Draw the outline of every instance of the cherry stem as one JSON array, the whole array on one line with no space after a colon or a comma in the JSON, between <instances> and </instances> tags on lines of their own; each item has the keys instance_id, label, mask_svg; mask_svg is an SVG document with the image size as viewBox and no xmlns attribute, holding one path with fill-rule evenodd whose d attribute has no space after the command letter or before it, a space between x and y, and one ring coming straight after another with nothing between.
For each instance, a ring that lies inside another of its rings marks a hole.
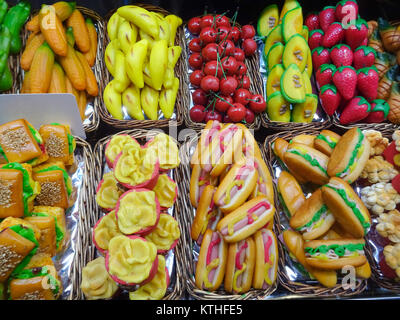
<instances>
[{"instance_id":1,"label":"cherry stem","mask_svg":"<svg viewBox=\"0 0 400 320\"><path fill-rule=\"evenodd\" d=\"M206 112L210 106L214 101L215 103L216 98L215 97L210 101L209 102L206 108L205 109Z\"/></svg>"},{"instance_id":2,"label":"cherry stem","mask_svg":"<svg viewBox=\"0 0 400 320\"><path fill-rule=\"evenodd\" d=\"M246 100L255 102L259 102L257 100L253 99L246 98Z\"/></svg>"},{"instance_id":3,"label":"cherry stem","mask_svg":"<svg viewBox=\"0 0 400 320\"><path fill-rule=\"evenodd\" d=\"M221 67L221 69L223 73L224 78L227 79L222 63L220 57L219 52L217 52L217 72L218 70L218 60Z\"/></svg>"},{"instance_id":4,"label":"cherry stem","mask_svg":"<svg viewBox=\"0 0 400 320\"><path fill-rule=\"evenodd\" d=\"M232 22L233 20L233 26L235 26L238 13L239 9L239 6L237 6L236 10L231 20Z\"/></svg>"},{"instance_id":5,"label":"cherry stem","mask_svg":"<svg viewBox=\"0 0 400 320\"><path fill-rule=\"evenodd\" d=\"M208 6L206 4L204 7L204 11L203 16L207 15Z\"/></svg>"},{"instance_id":6,"label":"cherry stem","mask_svg":"<svg viewBox=\"0 0 400 320\"><path fill-rule=\"evenodd\" d=\"M223 101L227 103L231 106L234 107L232 104L220 96L216 93L214 93L214 96Z\"/></svg>"}]
</instances>

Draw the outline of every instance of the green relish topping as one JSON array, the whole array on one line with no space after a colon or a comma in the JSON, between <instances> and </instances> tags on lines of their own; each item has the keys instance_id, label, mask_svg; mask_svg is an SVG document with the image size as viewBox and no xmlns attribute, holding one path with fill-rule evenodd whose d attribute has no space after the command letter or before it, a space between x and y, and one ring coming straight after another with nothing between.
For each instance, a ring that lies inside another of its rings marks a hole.
<instances>
[{"instance_id":1,"label":"green relish topping","mask_svg":"<svg viewBox=\"0 0 400 320\"><path fill-rule=\"evenodd\" d=\"M364 229L364 233L366 234L367 233L370 226L370 223L366 221L360 210L357 207L356 203L350 201L347 197L346 191L342 189L338 189L334 187L329 185L325 185L325 186L330 188L338 193L345 202L352 210Z\"/></svg>"},{"instance_id":2,"label":"green relish topping","mask_svg":"<svg viewBox=\"0 0 400 320\"><path fill-rule=\"evenodd\" d=\"M328 210L327 206L325 204L317 211L309 222L303 226L296 229L297 230L299 231L305 228L308 228L313 224L320 220L322 215Z\"/></svg>"},{"instance_id":3,"label":"green relish topping","mask_svg":"<svg viewBox=\"0 0 400 320\"><path fill-rule=\"evenodd\" d=\"M74 139L73 135L72 135L68 133L67 134L68 143L69 149L69 154L72 154L74 151ZM62 126L60 123L51 123L51 125Z\"/></svg>"},{"instance_id":4,"label":"green relish topping","mask_svg":"<svg viewBox=\"0 0 400 320\"><path fill-rule=\"evenodd\" d=\"M62 230L59 225L56 217L54 217L55 221L56 240L56 248L58 249L60 244L64 237L64 234ZM48 217L49 215L45 213L39 213L33 212L28 215L30 216L35 216L44 217Z\"/></svg>"},{"instance_id":5,"label":"green relish topping","mask_svg":"<svg viewBox=\"0 0 400 320\"><path fill-rule=\"evenodd\" d=\"M364 244L354 244L350 243L348 244L341 245L337 244L333 244L328 246L326 245L322 245L315 248L307 247L305 247L306 254L307 253L311 255L314 255L319 252L319 253L326 254L329 250L333 250L337 256L341 257L345 255L346 250L351 251L349 252L362 251L364 248Z\"/></svg>"},{"instance_id":6,"label":"green relish topping","mask_svg":"<svg viewBox=\"0 0 400 320\"><path fill-rule=\"evenodd\" d=\"M39 173L53 171L58 170L62 171L65 184L65 185L67 189L68 196L70 196L72 189L69 176L67 172L59 166L53 165L43 169L36 172Z\"/></svg>"},{"instance_id":7,"label":"green relish topping","mask_svg":"<svg viewBox=\"0 0 400 320\"><path fill-rule=\"evenodd\" d=\"M25 227L21 225L16 225L9 228L23 237L32 242L36 245L35 246L31 251L16 267L12 273L10 277L14 277L14 275L19 274L25 267L36 253L39 246L39 244L35 237L34 231L30 228Z\"/></svg>"},{"instance_id":8,"label":"green relish topping","mask_svg":"<svg viewBox=\"0 0 400 320\"><path fill-rule=\"evenodd\" d=\"M335 147L337 143L338 142L334 142L328 141L327 137L321 134L320 134L315 138L318 139L325 141L332 149L335 148Z\"/></svg>"},{"instance_id":9,"label":"green relish topping","mask_svg":"<svg viewBox=\"0 0 400 320\"><path fill-rule=\"evenodd\" d=\"M0 144L0 156L1 154L8 163L9 161L4 151L1 146Z\"/></svg>"},{"instance_id":10,"label":"green relish topping","mask_svg":"<svg viewBox=\"0 0 400 320\"><path fill-rule=\"evenodd\" d=\"M323 167L322 167L318 161L319 160L313 159L310 155L306 154L303 154L296 150L292 150L294 149L291 150L287 152L298 155L302 157L309 162L312 166L317 166L326 176L327 174L327 170Z\"/></svg>"},{"instance_id":11,"label":"green relish topping","mask_svg":"<svg viewBox=\"0 0 400 320\"><path fill-rule=\"evenodd\" d=\"M2 169L15 169L21 171L23 175L23 197L24 213L25 215L29 213L28 203L29 199L34 193L32 186L31 186L29 174L27 170L21 165L21 164L13 162L15 163L9 163L3 166L2 165Z\"/></svg>"},{"instance_id":12,"label":"green relish topping","mask_svg":"<svg viewBox=\"0 0 400 320\"><path fill-rule=\"evenodd\" d=\"M341 172L336 174L337 177L341 177L353 164L355 160L357 157L358 152L361 147L363 142L364 136L362 132L358 127L357 130L357 131L359 135L359 138L357 143L356 146L352 152L352 154L350 160L345 169Z\"/></svg>"},{"instance_id":13,"label":"green relish topping","mask_svg":"<svg viewBox=\"0 0 400 320\"><path fill-rule=\"evenodd\" d=\"M30 125L28 125L28 127L33 136L35 140L38 144L39 145L43 144L43 140L38 131Z\"/></svg>"}]
</instances>

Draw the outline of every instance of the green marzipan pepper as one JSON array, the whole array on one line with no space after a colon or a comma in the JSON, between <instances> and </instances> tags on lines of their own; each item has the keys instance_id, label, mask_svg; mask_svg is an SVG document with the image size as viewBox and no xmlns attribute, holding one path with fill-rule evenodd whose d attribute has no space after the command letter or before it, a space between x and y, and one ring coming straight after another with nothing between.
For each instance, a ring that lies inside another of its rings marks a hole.
<instances>
[{"instance_id":1,"label":"green marzipan pepper","mask_svg":"<svg viewBox=\"0 0 400 320\"><path fill-rule=\"evenodd\" d=\"M21 50L22 44L20 34L20 30L27 20L29 16L31 7L30 3L26 1L21 1L15 6L10 8L5 16L3 24L8 27L11 34L11 43L10 51L13 55L17 53Z\"/></svg>"},{"instance_id":2,"label":"green marzipan pepper","mask_svg":"<svg viewBox=\"0 0 400 320\"><path fill-rule=\"evenodd\" d=\"M0 25L0 75L2 75L4 71L7 64L10 49L11 39L11 35L7 27L3 25Z\"/></svg>"},{"instance_id":3,"label":"green marzipan pepper","mask_svg":"<svg viewBox=\"0 0 400 320\"><path fill-rule=\"evenodd\" d=\"M3 91L7 91L11 89L13 84L13 79L8 65L7 63L4 71L2 75L0 75L0 92Z\"/></svg>"},{"instance_id":4,"label":"green marzipan pepper","mask_svg":"<svg viewBox=\"0 0 400 320\"><path fill-rule=\"evenodd\" d=\"M8 6L7 2L4 0L0 0L0 24L2 23L5 16L7 12Z\"/></svg>"}]
</instances>

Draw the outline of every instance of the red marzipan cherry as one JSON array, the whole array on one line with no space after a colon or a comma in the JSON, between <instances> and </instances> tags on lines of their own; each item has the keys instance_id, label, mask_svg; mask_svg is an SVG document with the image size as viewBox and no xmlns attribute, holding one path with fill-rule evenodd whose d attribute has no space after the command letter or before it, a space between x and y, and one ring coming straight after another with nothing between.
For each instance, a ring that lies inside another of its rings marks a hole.
<instances>
[{"instance_id":1,"label":"red marzipan cherry","mask_svg":"<svg viewBox=\"0 0 400 320\"><path fill-rule=\"evenodd\" d=\"M249 89L250 87L250 80L248 76L244 75L241 76L237 78L239 84L238 87L239 88Z\"/></svg>"},{"instance_id":2,"label":"red marzipan cherry","mask_svg":"<svg viewBox=\"0 0 400 320\"><path fill-rule=\"evenodd\" d=\"M195 70L191 73L190 77L190 81L193 86L198 87L200 86L201 80L204 76L204 74L202 70Z\"/></svg>"},{"instance_id":3,"label":"red marzipan cherry","mask_svg":"<svg viewBox=\"0 0 400 320\"><path fill-rule=\"evenodd\" d=\"M241 38L244 39L249 39L254 37L255 35L255 30L253 26L251 25L243 25L241 29Z\"/></svg>"},{"instance_id":4,"label":"red marzipan cherry","mask_svg":"<svg viewBox=\"0 0 400 320\"><path fill-rule=\"evenodd\" d=\"M200 33L200 38L203 44L206 44L216 42L217 36L216 30L210 27L206 27L202 29Z\"/></svg>"},{"instance_id":5,"label":"red marzipan cherry","mask_svg":"<svg viewBox=\"0 0 400 320\"><path fill-rule=\"evenodd\" d=\"M208 102L208 98L205 91L200 88L192 92L192 96L193 104L195 105L199 105L206 106Z\"/></svg>"},{"instance_id":6,"label":"red marzipan cherry","mask_svg":"<svg viewBox=\"0 0 400 320\"><path fill-rule=\"evenodd\" d=\"M217 78L221 78L223 75L223 71L221 65L215 60L213 60L206 63L204 69L204 74L207 75L216 76ZM218 66L218 71L217 69Z\"/></svg>"},{"instance_id":7,"label":"red marzipan cherry","mask_svg":"<svg viewBox=\"0 0 400 320\"><path fill-rule=\"evenodd\" d=\"M255 113L260 113L266 110L266 103L262 95L258 94L254 94L256 95L252 95L249 102L249 106L251 110Z\"/></svg>"},{"instance_id":8,"label":"red marzipan cherry","mask_svg":"<svg viewBox=\"0 0 400 320\"><path fill-rule=\"evenodd\" d=\"M219 44L219 53L221 57L229 56L234 54L236 48L234 44L231 40L225 40Z\"/></svg>"},{"instance_id":9,"label":"red marzipan cherry","mask_svg":"<svg viewBox=\"0 0 400 320\"><path fill-rule=\"evenodd\" d=\"M197 122L203 122L205 118L206 114L205 107L201 105L195 105L190 109L190 113L189 114L192 121Z\"/></svg>"},{"instance_id":10,"label":"red marzipan cherry","mask_svg":"<svg viewBox=\"0 0 400 320\"><path fill-rule=\"evenodd\" d=\"M229 117L227 113L225 113L223 117L223 118L222 122L225 123L231 123L233 122Z\"/></svg>"},{"instance_id":11,"label":"red marzipan cherry","mask_svg":"<svg viewBox=\"0 0 400 320\"><path fill-rule=\"evenodd\" d=\"M226 112L229 108L234 102L231 96L222 96L221 97L217 97L215 105L215 109L219 111L220 112Z\"/></svg>"},{"instance_id":12,"label":"red marzipan cherry","mask_svg":"<svg viewBox=\"0 0 400 320\"><path fill-rule=\"evenodd\" d=\"M198 52L195 52L191 54L188 61L190 66L194 69L199 69L201 68L203 64L203 60L201 56Z\"/></svg>"},{"instance_id":13,"label":"red marzipan cherry","mask_svg":"<svg viewBox=\"0 0 400 320\"><path fill-rule=\"evenodd\" d=\"M235 74L239 76L243 76L246 75L247 71L247 67L245 63L239 61L238 63L237 61L237 66Z\"/></svg>"},{"instance_id":14,"label":"red marzipan cherry","mask_svg":"<svg viewBox=\"0 0 400 320\"><path fill-rule=\"evenodd\" d=\"M206 61L217 60L218 56L219 48L218 44L214 43L209 43L201 50L203 58Z\"/></svg>"},{"instance_id":15,"label":"red marzipan cherry","mask_svg":"<svg viewBox=\"0 0 400 320\"><path fill-rule=\"evenodd\" d=\"M241 88L239 89L237 89L234 94L234 101L237 103L239 103L245 106L249 103L249 99L250 99L252 95L249 90Z\"/></svg>"},{"instance_id":16,"label":"red marzipan cherry","mask_svg":"<svg viewBox=\"0 0 400 320\"><path fill-rule=\"evenodd\" d=\"M237 71L238 63L234 57L230 56L231 57L225 57L221 60L222 66L224 70L227 75L233 75Z\"/></svg>"},{"instance_id":17,"label":"red marzipan cherry","mask_svg":"<svg viewBox=\"0 0 400 320\"><path fill-rule=\"evenodd\" d=\"M203 29L207 27L215 27L214 22L214 17L211 15L206 15L201 18L200 25L201 29Z\"/></svg>"},{"instance_id":18,"label":"red marzipan cherry","mask_svg":"<svg viewBox=\"0 0 400 320\"><path fill-rule=\"evenodd\" d=\"M221 27L216 28L217 34L217 42L220 42L229 39L229 34L231 30L231 29L225 26L221 26Z\"/></svg>"},{"instance_id":19,"label":"red marzipan cherry","mask_svg":"<svg viewBox=\"0 0 400 320\"><path fill-rule=\"evenodd\" d=\"M254 39L248 38L244 40L242 45L244 52L246 56L251 56L256 52L257 48L257 44Z\"/></svg>"},{"instance_id":20,"label":"red marzipan cherry","mask_svg":"<svg viewBox=\"0 0 400 320\"><path fill-rule=\"evenodd\" d=\"M210 91L217 92L219 91L219 79L216 77L212 75L206 75L201 81L200 87L206 92Z\"/></svg>"},{"instance_id":21,"label":"red marzipan cherry","mask_svg":"<svg viewBox=\"0 0 400 320\"><path fill-rule=\"evenodd\" d=\"M230 28L231 26L229 18L224 15L220 16L222 15L217 15L216 20L216 26L219 27L224 26Z\"/></svg>"},{"instance_id":22,"label":"red marzipan cherry","mask_svg":"<svg viewBox=\"0 0 400 320\"><path fill-rule=\"evenodd\" d=\"M245 59L245 54L243 50L241 48L235 47L233 54L233 57L238 61L243 62Z\"/></svg>"},{"instance_id":23,"label":"red marzipan cherry","mask_svg":"<svg viewBox=\"0 0 400 320\"><path fill-rule=\"evenodd\" d=\"M246 114L246 110L245 106L239 103L235 103L228 109L227 113L230 119L234 122L239 122L243 120L245 118Z\"/></svg>"},{"instance_id":24,"label":"red marzipan cherry","mask_svg":"<svg viewBox=\"0 0 400 320\"><path fill-rule=\"evenodd\" d=\"M202 46L201 39L199 38L193 38L189 43L189 49L193 52L200 52L202 50Z\"/></svg>"},{"instance_id":25,"label":"red marzipan cherry","mask_svg":"<svg viewBox=\"0 0 400 320\"><path fill-rule=\"evenodd\" d=\"M237 42L239 41L241 33L239 28L235 26L234 27L233 26L229 35L229 39L236 43Z\"/></svg>"},{"instance_id":26,"label":"red marzipan cherry","mask_svg":"<svg viewBox=\"0 0 400 320\"><path fill-rule=\"evenodd\" d=\"M246 112L245 119L243 119L247 122L245 123L253 123L255 119L255 115L253 111L248 108L246 108Z\"/></svg>"},{"instance_id":27,"label":"red marzipan cherry","mask_svg":"<svg viewBox=\"0 0 400 320\"><path fill-rule=\"evenodd\" d=\"M200 26L201 20L201 18L199 17L194 17L190 19L188 23L188 29L192 34L197 35L200 33L201 29L201 24Z\"/></svg>"},{"instance_id":28,"label":"red marzipan cherry","mask_svg":"<svg viewBox=\"0 0 400 320\"><path fill-rule=\"evenodd\" d=\"M234 93L238 85L238 81L233 77L231 76L227 76L225 80L225 78L222 78L220 81L220 91L222 95L226 96L230 95Z\"/></svg>"},{"instance_id":29,"label":"red marzipan cherry","mask_svg":"<svg viewBox=\"0 0 400 320\"><path fill-rule=\"evenodd\" d=\"M219 120L217 121L222 122L222 117L221 113L215 110L209 110L206 114L204 121L207 122L210 120Z\"/></svg>"}]
</instances>

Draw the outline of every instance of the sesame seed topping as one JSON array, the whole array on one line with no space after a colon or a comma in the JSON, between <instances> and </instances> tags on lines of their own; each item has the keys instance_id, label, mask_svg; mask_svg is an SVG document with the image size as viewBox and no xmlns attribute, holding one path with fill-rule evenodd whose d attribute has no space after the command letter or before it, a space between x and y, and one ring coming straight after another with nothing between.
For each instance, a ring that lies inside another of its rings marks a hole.
<instances>
[{"instance_id":1,"label":"sesame seed topping","mask_svg":"<svg viewBox=\"0 0 400 320\"><path fill-rule=\"evenodd\" d=\"M12 197L11 182L6 181L2 179L0 179L0 206L4 208L8 208L12 206Z\"/></svg>"},{"instance_id":2,"label":"sesame seed topping","mask_svg":"<svg viewBox=\"0 0 400 320\"><path fill-rule=\"evenodd\" d=\"M7 276L10 271L13 270L23 257L19 254L14 251L12 246L8 246L0 245L0 277L4 277Z\"/></svg>"},{"instance_id":3,"label":"sesame seed topping","mask_svg":"<svg viewBox=\"0 0 400 320\"><path fill-rule=\"evenodd\" d=\"M20 151L23 147L31 142L30 138L26 132L23 128L18 128L14 130L9 129L4 131L0 136L0 143L2 146L7 148L12 151L16 152Z\"/></svg>"},{"instance_id":4,"label":"sesame seed topping","mask_svg":"<svg viewBox=\"0 0 400 320\"><path fill-rule=\"evenodd\" d=\"M18 300L45 300L45 299L41 293L37 289L36 291L24 293L23 295L18 298Z\"/></svg>"},{"instance_id":5,"label":"sesame seed topping","mask_svg":"<svg viewBox=\"0 0 400 320\"><path fill-rule=\"evenodd\" d=\"M61 201L61 193L62 191L60 183L56 182L50 182L46 181L46 182L41 183L41 190L40 194L36 197L37 202L41 205L46 206L53 206L59 202Z\"/></svg>"},{"instance_id":6,"label":"sesame seed topping","mask_svg":"<svg viewBox=\"0 0 400 320\"><path fill-rule=\"evenodd\" d=\"M46 149L49 156L53 158L60 158L64 156L65 155L64 151L66 146L66 144L64 140L57 136L52 132L49 136L47 140L45 142L45 149Z\"/></svg>"}]
</instances>

